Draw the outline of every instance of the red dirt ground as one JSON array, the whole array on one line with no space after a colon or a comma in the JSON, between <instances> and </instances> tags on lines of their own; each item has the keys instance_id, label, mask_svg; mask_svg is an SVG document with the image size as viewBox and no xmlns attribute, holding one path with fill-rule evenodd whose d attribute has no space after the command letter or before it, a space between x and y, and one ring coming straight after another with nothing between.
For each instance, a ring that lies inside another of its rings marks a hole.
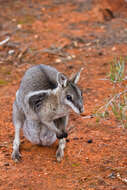
<instances>
[{"instance_id":1,"label":"red dirt ground","mask_svg":"<svg viewBox=\"0 0 127 190\"><path fill-rule=\"evenodd\" d=\"M96 122L96 118L86 119L73 113L71 115L69 125L74 127L69 136L64 158L60 164L56 162L55 154L58 142L50 147L41 147L33 145L29 142L21 135L21 147L22 161L16 164L11 160L12 146L14 135L14 128L12 122L12 104L14 100L16 91L19 87L20 81L26 69L36 64L44 63L55 67L60 71L68 75L68 76L82 67L84 67L79 84L84 91L84 99L85 111L84 115L92 115L98 107L104 104L106 99L115 91L111 82L107 80L103 80L109 71L111 62L115 56L127 56L127 3L123 0L118 0L114 2L110 0L97 1L89 0L35 0L24 1L16 0L12 1L6 0L0 0L0 42L10 35L10 41L3 46L0 46L0 142L0 190L96 190L127 190L127 184L116 177L118 172L122 178L127 178L127 130L120 127L118 123L113 118ZM92 138L92 143L86 142ZM12 54L10 50L15 50Z\"/></svg>"}]
</instances>

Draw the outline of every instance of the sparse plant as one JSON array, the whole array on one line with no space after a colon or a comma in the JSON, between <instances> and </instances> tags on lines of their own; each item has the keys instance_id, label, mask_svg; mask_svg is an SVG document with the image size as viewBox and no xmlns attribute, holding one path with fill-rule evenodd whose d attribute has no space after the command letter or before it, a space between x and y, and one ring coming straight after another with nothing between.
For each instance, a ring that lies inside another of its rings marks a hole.
<instances>
[{"instance_id":1,"label":"sparse plant","mask_svg":"<svg viewBox=\"0 0 127 190\"><path fill-rule=\"evenodd\" d=\"M115 95L110 99L108 101L105 105L99 108L96 113L97 120L98 122L99 118L106 118L108 117L113 113L115 117L120 123L123 127L127 128L127 90L126 90L124 91L123 91Z\"/></svg>"},{"instance_id":2,"label":"sparse plant","mask_svg":"<svg viewBox=\"0 0 127 190\"><path fill-rule=\"evenodd\" d=\"M106 104L98 109L95 114L96 118L96 121L99 122L100 118L106 118L110 116L112 113L115 116L116 120L120 122L120 123L123 127L127 128L127 90L125 89L126 90L117 93L111 98L108 100ZM108 75L110 79L113 83L120 82L121 82L126 79L125 72L125 58L124 60L121 56L120 59L116 58L115 57L114 62L111 63L110 71Z\"/></svg>"},{"instance_id":3,"label":"sparse plant","mask_svg":"<svg viewBox=\"0 0 127 190\"><path fill-rule=\"evenodd\" d=\"M108 75L110 80L115 83L118 82L120 82L125 79L125 59L121 57L118 59L119 58L114 58L114 61L110 63L110 71Z\"/></svg>"}]
</instances>

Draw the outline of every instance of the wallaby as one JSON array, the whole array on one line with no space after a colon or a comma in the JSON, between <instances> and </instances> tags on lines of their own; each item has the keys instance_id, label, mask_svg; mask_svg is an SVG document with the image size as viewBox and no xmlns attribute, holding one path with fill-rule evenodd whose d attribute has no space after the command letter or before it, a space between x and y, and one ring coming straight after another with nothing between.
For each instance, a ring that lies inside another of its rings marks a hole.
<instances>
[{"instance_id":1,"label":"wallaby","mask_svg":"<svg viewBox=\"0 0 127 190\"><path fill-rule=\"evenodd\" d=\"M61 160L64 155L64 150L66 143L65 139L68 135L66 129L68 122L69 114L71 107L73 111L79 114L84 111L82 92L76 84L79 79L81 70L75 74L72 78L68 79L65 75L59 72L53 67L41 64L41 65L34 66L28 69L23 77L19 88L16 93L16 97L13 106L13 121L15 128L15 136L13 144L12 160L16 161L20 161L21 157L19 150L20 142L20 128L23 128L23 132L25 137L32 143L47 146L51 145L55 142L58 137L59 141L59 145L56 153L56 157L57 161L61 161Z\"/></svg>"}]
</instances>

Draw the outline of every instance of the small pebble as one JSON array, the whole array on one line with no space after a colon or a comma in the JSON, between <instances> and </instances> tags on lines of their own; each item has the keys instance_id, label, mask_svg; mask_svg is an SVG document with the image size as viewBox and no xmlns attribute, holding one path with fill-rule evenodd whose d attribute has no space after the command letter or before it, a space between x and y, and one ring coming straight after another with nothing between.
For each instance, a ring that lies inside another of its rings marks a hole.
<instances>
[{"instance_id":1,"label":"small pebble","mask_svg":"<svg viewBox=\"0 0 127 190\"><path fill-rule=\"evenodd\" d=\"M55 63L56 62L57 63L61 63L62 62L61 59L56 59Z\"/></svg>"},{"instance_id":2,"label":"small pebble","mask_svg":"<svg viewBox=\"0 0 127 190\"><path fill-rule=\"evenodd\" d=\"M5 163L4 166L9 166L9 163Z\"/></svg>"},{"instance_id":3,"label":"small pebble","mask_svg":"<svg viewBox=\"0 0 127 190\"><path fill-rule=\"evenodd\" d=\"M116 49L115 45L113 48L112 46L112 51L115 51Z\"/></svg>"},{"instance_id":4,"label":"small pebble","mask_svg":"<svg viewBox=\"0 0 127 190\"><path fill-rule=\"evenodd\" d=\"M74 46L74 47L78 47L78 45L77 41L75 41L73 42Z\"/></svg>"},{"instance_id":5,"label":"small pebble","mask_svg":"<svg viewBox=\"0 0 127 190\"><path fill-rule=\"evenodd\" d=\"M5 156L7 156L7 157L11 155L8 153L6 153Z\"/></svg>"},{"instance_id":6,"label":"small pebble","mask_svg":"<svg viewBox=\"0 0 127 190\"><path fill-rule=\"evenodd\" d=\"M103 29L106 27L104 26L99 27L102 29Z\"/></svg>"},{"instance_id":7,"label":"small pebble","mask_svg":"<svg viewBox=\"0 0 127 190\"><path fill-rule=\"evenodd\" d=\"M101 56L103 55L103 52L99 52L98 55Z\"/></svg>"},{"instance_id":8,"label":"small pebble","mask_svg":"<svg viewBox=\"0 0 127 190\"><path fill-rule=\"evenodd\" d=\"M34 35L34 38L37 39L38 39L39 36L38 35Z\"/></svg>"},{"instance_id":9,"label":"small pebble","mask_svg":"<svg viewBox=\"0 0 127 190\"><path fill-rule=\"evenodd\" d=\"M89 158L88 157L84 158L87 160L85 161L89 161Z\"/></svg>"},{"instance_id":10,"label":"small pebble","mask_svg":"<svg viewBox=\"0 0 127 190\"><path fill-rule=\"evenodd\" d=\"M21 29L22 27L21 23L20 25L19 23L17 26L18 29Z\"/></svg>"},{"instance_id":11,"label":"small pebble","mask_svg":"<svg viewBox=\"0 0 127 190\"><path fill-rule=\"evenodd\" d=\"M78 137L74 137L73 140L79 140L79 138Z\"/></svg>"},{"instance_id":12,"label":"small pebble","mask_svg":"<svg viewBox=\"0 0 127 190\"><path fill-rule=\"evenodd\" d=\"M74 54L70 56L73 58L77 58L76 57Z\"/></svg>"},{"instance_id":13,"label":"small pebble","mask_svg":"<svg viewBox=\"0 0 127 190\"><path fill-rule=\"evenodd\" d=\"M9 50L8 53L10 55L14 54L15 51L13 50Z\"/></svg>"},{"instance_id":14,"label":"small pebble","mask_svg":"<svg viewBox=\"0 0 127 190\"><path fill-rule=\"evenodd\" d=\"M73 67L73 65L68 66L69 69L72 69Z\"/></svg>"},{"instance_id":15,"label":"small pebble","mask_svg":"<svg viewBox=\"0 0 127 190\"><path fill-rule=\"evenodd\" d=\"M116 178L114 173L112 173L107 176L112 179Z\"/></svg>"},{"instance_id":16,"label":"small pebble","mask_svg":"<svg viewBox=\"0 0 127 190\"><path fill-rule=\"evenodd\" d=\"M91 42L85 44L86 46L90 46L91 44Z\"/></svg>"},{"instance_id":17,"label":"small pebble","mask_svg":"<svg viewBox=\"0 0 127 190\"><path fill-rule=\"evenodd\" d=\"M69 142L71 141L68 139L66 139L67 144Z\"/></svg>"},{"instance_id":18,"label":"small pebble","mask_svg":"<svg viewBox=\"0 0 127 190\"><path fill-rule=\"evenodd\" d=\"M93 49L90 47L87 49L90 51ZM87 56L89 56L88 53Z\"/></svg>"},{"instance_id":19,"label":"small pebble","mask_svg":"<svg viewBox=\"0 0 127 190\"><path fill-rule=\"evenodd\" d=\"M94 140L90 139L86 142L88 143L92 143L93 141Z\"/></svg>"},{"instance_id":20,"label":"small pebble","mask_svg":"<svg viewBox=\"0 0 127 190\"><path fill-rule=\"evenodd\" d=\"M16 22L16 19L14 18L13 17L12 22Z\"/></svg>"},{"instance_id":21,"label":"small pebble","mask_svg":"<svg viewBox=\"0 0 127 190\"><path fill-rule=\"evenodd\" d=\"M72 56L67 56L67 60L71 60L72 58Z\"/></svg>"}]
</instances>

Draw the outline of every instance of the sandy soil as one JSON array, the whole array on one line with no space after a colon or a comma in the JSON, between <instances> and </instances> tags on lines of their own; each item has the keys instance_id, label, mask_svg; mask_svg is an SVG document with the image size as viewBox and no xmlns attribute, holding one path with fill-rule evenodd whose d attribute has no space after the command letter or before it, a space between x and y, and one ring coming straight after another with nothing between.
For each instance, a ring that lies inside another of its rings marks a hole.
<instances>
[{"instance_id":1,"label":"sandy soil","mask_svg":"<svg viewBox=\"0 0 127 190\"><path fill-rule=\"evenodd\" d=\"M5 40L9 35L10 39L5 45L0 46L0 142L0 190L82 190L127 190L127 184L117 178L118 172L122 178L127 178L127 130L120 127L118 122L111 118L107 120L96 121L96 118L84 119L84 116L93 114L98 107L104 104L106 99L115 91L111 82L105 79L110 68L110 63L115 56L127 56L127 3L123 0L118 0L114 3L110 0L97 1L89 0L32 0L24 1L16 0L12 1L6 0L0 0L0 41ZM84 67L79 85L84 91L84 96L85 114L81 116L71 113L69 124L73 129L69 135L64 160L60 163L56 162L55 154L58 142L49 147L41 147L33 145L29 142L21 135L21 147L22 161L16 164L11 160L12 144L14 136L14 128L12 122L12 104L14 100L16 91L19 87L20 81L26 69L32 66L40 63L47 64L56 67L59 71L63 72L68 76L82 67ZM90 139L92 142L88 143Z\"/></svg>"}]
</instances>

